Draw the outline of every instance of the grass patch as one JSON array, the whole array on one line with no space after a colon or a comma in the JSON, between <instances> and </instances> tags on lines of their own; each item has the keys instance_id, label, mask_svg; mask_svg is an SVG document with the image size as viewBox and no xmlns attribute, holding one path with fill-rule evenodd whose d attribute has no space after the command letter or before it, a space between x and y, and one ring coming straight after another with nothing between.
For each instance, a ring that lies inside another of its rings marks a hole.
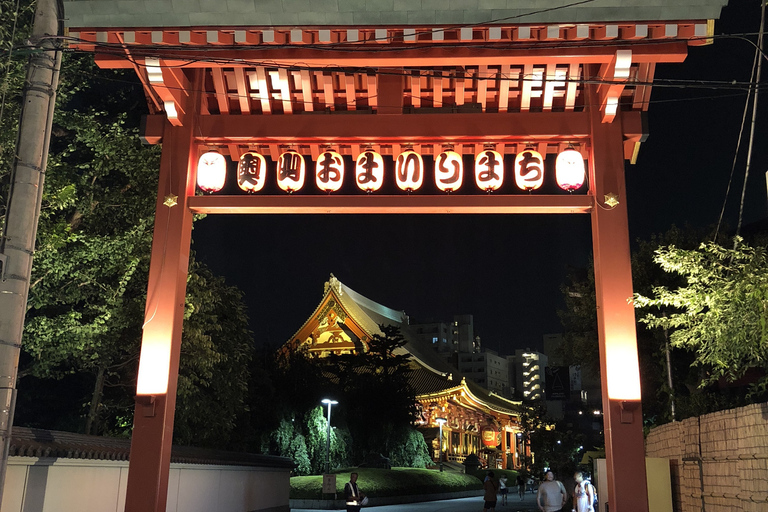
<instances>
[{"instance_id":1,"label":"grass patch","mask_svg":"<svg viewBox=\"0 0 768 512\"><path fill-rule=\"evenodd\" d=\"M409 495L428 494L482 489L482 482L474 476L451 472L440 472L436 470L409 468L394 468L390 470L369 468L347 468L333 472L337 475L336 486L337 494L343 496L344 485L349 481L351 472L357 472L359 477L357 482L361 492L371 497L402 496ZM290 499L321 499L330 497L322 494L322 475L291 477L290 482L291 488Z\"/></svg>"}]
</instances>

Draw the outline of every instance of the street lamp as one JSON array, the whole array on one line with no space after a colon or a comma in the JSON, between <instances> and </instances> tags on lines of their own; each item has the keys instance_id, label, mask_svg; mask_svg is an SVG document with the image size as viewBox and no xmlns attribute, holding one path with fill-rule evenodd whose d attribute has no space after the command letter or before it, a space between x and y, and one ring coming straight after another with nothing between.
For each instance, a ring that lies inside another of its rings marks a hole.
<instances>
[{"instance_id":1,"label":"street lamp","mask_svg":"<svg viewBox=\"0 0 768 512\"><path fill-rule=\"evenodd\" d=\"M442 434L442 429L443 425L447 422L447 418L439 417L435 419L439 426L439 463L440 471L443 472L443 465L442 444L443 439Z\"/></svg>"},{"instance_id":2,"label":"street lamp","mask_svg":"<svg viewBox=\"0 0 768 512\"><path fill-rule=\"evenodd\" d=\"M327 404L328 413L327 414L327 420L328 424L327 429L327 452L326 469L326 473L330 473L330 451L331 419L331 409L332 405L338 404L338 401L330 399L323 399L321 401L323 404Z\"/></svg>"}]
</instances>

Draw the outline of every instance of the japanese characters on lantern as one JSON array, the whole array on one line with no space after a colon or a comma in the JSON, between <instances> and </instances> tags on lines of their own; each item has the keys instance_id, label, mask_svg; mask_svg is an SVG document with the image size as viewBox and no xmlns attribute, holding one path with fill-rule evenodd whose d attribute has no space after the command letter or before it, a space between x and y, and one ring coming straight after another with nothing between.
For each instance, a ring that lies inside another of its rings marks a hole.
<instances>
[{"instance_id":1,"label":"japanese characters on lantern","mask_svg":"<svg viewBox=\"0 0 768 512\"><path fill-rule=\"evenodd\" d=\"M246 152L240 158L237 169L237 175L238 185L241 190L248 192L257 192L262 190L266 181L267 165L265 157L257 152Z\"/></svg>"},{"instance_id":2,"label":"japanese characters on lantern","mask_svg":"<svg viewBox=\"0 0 768 512\"><path fill-rule=\"evenodd\" d=\"M225 184L226 174L226 161L223 155L215 151L208 151L199 157L197 169L197 186L202 190L208 192L217 192L221 190Z\"/></svg>"},{"instance_id":3,"label":"japanese characters on lantern","mask_svg":"<svg viewBox=\"0 0 768 512\"><path fill-rule=\"evenodd\" d=\"M568 148L562 152L557 156L555 168L556 168L556 179L558 186L562 189L570 192L581 187L585 180L586 171L583 157L580 152L572 148Z\"/></svg>"},{"instance_id":4,"label":"japanese characters on lantern","mask_svg":"<svg viewBox=\"0 0 768 512\"><path fill-rule=\"evenodd\" d=\"M370 150L366 150L359 155L356 161L355 176L355 180L358 187L362 190L367 192L371 192L379 190L383 184L384 164L382 156L377 152Z\"/></svg>"},{"instance_id":5,"label":"japanese characters on lantern","mask_svg":"<svg viewBox=\"0 0 768 512\"><path fill-rule=\"evenodd\" d=\"M497 190L502 186L504 178L504 164L503 157L497 152L493 150L484 150L475 157L475 181L479 189L487 191L493 191Z\"/></svg>"},{"instance_id":6,"label":"japanese characters on lantern","mask_svg":"<svg viewBox=\"0 0 768 512\"><path fill-rule=\"evenodd\" d=\"M280 189L289 193L300 190L304 185L306 169L304 159L301 154L295 151L288 151L281 154L277 163L277 182Z\"/></svg>"},{"instance_id":7,"label":"japanese characters on lantern","mask_svg":"<svg viewBox=\"0 0 768 512\"><path fill-rule=\"evenodd\" d=\"M529 191L538 189L542 185L544 174L543 159L540 153L531 149L525 149L516 156L515 163L515 184L522 190Z\"/></svg>"},{"instance_id":8,"label":"japanese characters on lantern","mask_svg":"<svg viewBox=\"0 0 768 512\"><path fill-rule=\"evenodd\" d=\"M395 164L396 185L402 190L410 192L419 189L423 182L423 160L421 155L411 150L406 150L397 157Z\"/></svg>"},{"instance_id":9,"label":"japanese characters on lantern","mask_svg":"<svg viewBox=\"0 0 768 512\"><path fill-rule=\"evenodd\" d=\"M438 189L444 192L453 192L459 189L463 182L463 161L461 155L453 151L443 151L436 157L434 166L435 168L435 182Z\"/></svg>"},{"instance_id":10,"label":"japanese characters on lantern","mask_svg":"<svg viewBox=\"0 0 768 512\"><path fill-rule=\"evenodd\" d=\"M324 151L317 159L315 170L315 178L317 187L326 192L333 192L337 191L341 188L344 177L344 164L343 159L340 154L334 151Z\"/></svg>"}]
</instances>

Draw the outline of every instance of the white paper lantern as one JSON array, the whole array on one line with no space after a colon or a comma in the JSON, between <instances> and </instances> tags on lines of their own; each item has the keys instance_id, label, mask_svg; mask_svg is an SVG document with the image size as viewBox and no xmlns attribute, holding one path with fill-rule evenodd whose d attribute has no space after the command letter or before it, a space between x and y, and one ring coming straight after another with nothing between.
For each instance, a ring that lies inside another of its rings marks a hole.
<instances>
[{"instance_id":1,"label":"white paper lantern","mask_svg":"<svg viewBox=\"0 0 768 512\"><path fill-rule=\"evenodd\" d=\"M280 189L290 193L300 190L304 185L306 170L304 158L297 151L288 151L281 154L278 160L277 167L277 182Z\"/></svg>"},{"instance_id":2,"label":"white paper lantern","mask_svg":"<svg viewBox=\"0 0 768 512\"><path fill-rule=\"evenodd\" d=\"M581 188L585 181L586 171L583 157L580 152L572 148L568 148L559 154L556 160L556 180L559 187L564 190L571 191Z\"/></svg>"},{"instance_id":3,"label":"white paper lantern","mask_svg":"<svg viewBox=\"0 0 768 512\"><path fill-rule=\"evenodd\" d=\"M460 154L453 151L443 151L435 158L435 182L438 189L444 192L453 192L459 189L463 182L463 160Z\"/></svg>"},{"instance_id":4,"label":"white paper lantern","mask_svg":"<svg viewBox=\"0 0 768 512\"><path fill-rule=\"evenodd\" d=\"M377 152L370 150L366 150L359 155L356 161L355 176L355 180L358 187L362 190L367 192L371 192L379 190L383 183L384 165L382 156Z\"/></svg>"},{"instance_id":5,"label":"white paper lantern","mask_svg":"<svg viewBox=\"0 0 768 512\"><path fill-rule=\"evenodd\" d=\"M225 184L226 174L226 161L223 155L216 151L210 151L203 154L199 159L197 169L197 184L200 189L207 192L217 192L221 190Z\"/></svg>"},{"instance_id":6,"label":"white paper lantern","mask_svg":"<svg viewBox=\"0 0 768 512\"><path fill-rule=\"evenodd\" d=\"M503 184L504 178L504 161L502 156L497 151L491 150L485 150L475 156L475 180L477 185L481 190L490 191L498 190Z\"/></svg>"},{"instance_id":7,"label":"white paper lantern","mask_svg":"<svg viewBox=\"0 0 768 512\"><path fill-rule=\"evenodd\" d=\"M515 163L515 181L518 188L527 191L538 189L542 185L544 174L544 162L540 153L531 149L525 149L516 156Z\"/></svg>"},{"instance_id":8,"label":"white paper lantern","mask_svg":"<svg viewBox=\"0 0 768 512\"><path fill-rule=\"evenodd\" d=\"M344 164L342 156L338 153L334 151L326 151L319 155L315 169L315 176L317 187L326 192L334 192L339 190L343 184L344 174Z\"/></svg>"},{"instance_id":9,"label":"white paper lantern","mask_svg":"<svg viewBox=\"0 0 768 512\"><path fill-rule=\"evenodd\" d=\"M265 157L259 153L255 152L246 152L240 158L237 170L238 185L241 190L248 192L257 192L262 190L266 181L267 165Z\"/></svg>"},{"instance_id":10,"label":"white paper lantern","mask_svg":"<svg viewBox=\"0 0 768 512\"><path fill-rule=\"evenodd\" d=\"M421 155L411 150L406 150L399 155L395 163L396 184L401 190L408 191L414 191L419 189L423 182L424 167Z\"/></svg>"}]
</instances>

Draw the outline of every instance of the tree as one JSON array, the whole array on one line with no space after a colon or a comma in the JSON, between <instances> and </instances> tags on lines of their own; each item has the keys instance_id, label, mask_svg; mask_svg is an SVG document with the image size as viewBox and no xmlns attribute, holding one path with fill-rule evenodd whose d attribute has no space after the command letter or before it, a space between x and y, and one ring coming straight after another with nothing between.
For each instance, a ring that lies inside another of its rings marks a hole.
<instances>
[{"instance_id":1,"label":"tree","mask_svg":"<svg viewBox=\"0 0 768 512\"><path fill-rule=\"evenodd\" d=\"M671 346L688 348L696 353L695 364L704 370L701 381L702 386L713 383L722 378L732 382L745 375L749 368L762 369L763 375L753 387L754 392L765 393L768 383L765 372L768 368L768 265L765 247L752 248L737 237L731 250L713 242L704 243L694 250L680 249L672 245L658 248L655 261L666 272L681 276L685 281L685 285L673 290L664 286L653 287L653 296L637 294L635 300L636 306L648 311L641 321L651 327L669 329ZM653 312L661 308L663 313Z\"/></svg>"},{"instance_id":2,"label":"tree","mask_svg":"<svg viewBox=\"0 0 768 512\"><path fill-rule=\"evenodd\" d=\"M36 247L20 366L19 403L29 406L20 408L17 420L39 427L79 430L89 433L128 434L132 421L134 384L144 311L159 162L159 147L141 145L138 132L139 115L147 110L142 86L132 73L98 70L91 55L64 54ZM192 260L183 340L176 427L178 440L218 446L226 440L243 408L252 337L248 331L240 294ZM3 46L3 99L0 111L0 186L6 199L24 75L23 40L31 24L34 2L17 3L0 0L0 40ZM56 411L62 416L52 416L26 394L43 390L71 408ZM202 421L191 409L205 406L220 412Z\"/></svg>"}]
</instances>

